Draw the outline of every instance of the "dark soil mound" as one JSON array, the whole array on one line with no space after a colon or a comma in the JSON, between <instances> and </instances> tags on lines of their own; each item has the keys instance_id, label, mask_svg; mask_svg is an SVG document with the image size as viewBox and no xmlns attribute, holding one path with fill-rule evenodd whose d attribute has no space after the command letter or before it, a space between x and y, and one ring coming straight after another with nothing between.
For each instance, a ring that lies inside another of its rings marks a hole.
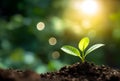
<instances>
[{"instance_id":1,"label":"dark soil mound","mask_svg":"<svg viewBox=\"0 0 120 81\"><path fill-rule=\"evenodd\" d=\"M86 63L77 63L70 66L66 66L62 68L57 72L48 73L41 75L41 78L47 79L49 80L42 80L45 81L50 81L51 78L51 81L54 81L52 80L57 81L120 81L120 70L116 70L109 67L103 65L101 66L93 65L95 64L84 62Z\"/></svg>"},{"instance_id":2,"label":"dark soil mound","mask_svg":"<svg viewBox=\"0 0 120 81\"><path fill-rule=\"evenodd\" d=\"M6 70L0 69L0 81L40 81L40 76L34 72L30 71L22 71L10 69Z\"/></svg>"},{"instance_id":3,"label":"dark soil mound","mask_svg":"<svg viewBox=\"0 0 120 81\"><path fill-rule=\"evenodd\" d=\"M94 63L90 63L84 62L86 63L78 63L68 66L66 66L62 68L59 71L55 72L51 72L43 74L39 74L41 75L35 73L31 71L24 71L12 70L8 69L10 70L5 70L1 69L0 72L0 81L120 81L120 70L115 69L102 65L104 66L99 66L92 64Z\"/></svg>"}]
</instances>

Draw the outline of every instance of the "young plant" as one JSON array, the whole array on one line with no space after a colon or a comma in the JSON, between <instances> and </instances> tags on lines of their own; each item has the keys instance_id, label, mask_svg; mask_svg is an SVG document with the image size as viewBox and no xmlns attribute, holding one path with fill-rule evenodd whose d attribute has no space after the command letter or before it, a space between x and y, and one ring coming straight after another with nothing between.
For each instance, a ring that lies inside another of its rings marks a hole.
<instances>
[{"instance_id":1,"label":"young plant","mask_svg":"<svg viewBox=\"0 0 120 81\"><path fill-rule=\"evenodd\" d=\"M61 50L62 50L67 53L71 55L77 56L82 60L80 61L85 62L85 60L86 56L92 52L93 51L100 47L104 46L104 44L96 44L92 46L88 49L86 51L87 46L88 48L89 42L89 38L87 37L85 37L81 39L78 45L78 47L80 50L80 51L76 48L72 46L68 45L62 46Z\"/></svg>"}]
</instances>

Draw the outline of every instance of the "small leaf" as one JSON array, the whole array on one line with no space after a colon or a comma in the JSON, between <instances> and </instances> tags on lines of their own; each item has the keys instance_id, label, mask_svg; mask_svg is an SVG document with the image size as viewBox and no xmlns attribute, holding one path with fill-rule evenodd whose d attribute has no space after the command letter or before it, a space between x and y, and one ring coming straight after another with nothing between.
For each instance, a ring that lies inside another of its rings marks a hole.
<instances>
[{"instance_id":1,"label":"small leaf","mask_svg":"<svg viewBox=\"0 0 120 81\"><path fill-rule=\"evenodd\" d=\"M86 51L86 52L85 56L92 52L93 51L105 45L103 44L96 44L92 46Z\"/></svg>"},{"instance_id":2,"label":"small leaf","mask_svg":"<svg viewBox=\"0 0 120 81\"><path fill-rule=\"evenodd\" d=\"M78 49L72 46L66 45L64 46L60 49L67 53L71 55L78 56L80 56L80 53Z\"/></svg>"},{"instance_id":3,"label":"small leaf","mask_svg":"<svg viewBox=\"0 0 120 81\"><path fill-rule=\"evenodd\" d=\"M82 51L84 51L89 44L89 38L88 37L84 37L83 40L82 38L78 45L79 49Z\"/></svg>"}]
</instances>

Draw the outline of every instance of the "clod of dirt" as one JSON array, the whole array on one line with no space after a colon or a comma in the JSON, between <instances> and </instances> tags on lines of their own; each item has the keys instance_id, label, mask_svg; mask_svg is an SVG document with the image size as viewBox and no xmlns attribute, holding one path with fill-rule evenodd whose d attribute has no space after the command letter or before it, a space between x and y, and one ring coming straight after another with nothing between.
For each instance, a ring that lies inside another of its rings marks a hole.
<instances>
[{"instance_id":1,"label":"clod of dirt","mask_svg":"<svg viewBox=\"0 0 120 81\"><path fill-rule=\"evenodd\" d=\"M120 70L115 69L102 65L103 66L98 66L92 63L84 62L86 63L81 63L77 62L79 63L72 64L74 65L66 66L62 68L58 71L54 72L50 72L43 74L36 74L35 72L31 71L22 71L10 69L6 70L0 69L0 81L120 81Z\"/></svg>"}]
</instances>

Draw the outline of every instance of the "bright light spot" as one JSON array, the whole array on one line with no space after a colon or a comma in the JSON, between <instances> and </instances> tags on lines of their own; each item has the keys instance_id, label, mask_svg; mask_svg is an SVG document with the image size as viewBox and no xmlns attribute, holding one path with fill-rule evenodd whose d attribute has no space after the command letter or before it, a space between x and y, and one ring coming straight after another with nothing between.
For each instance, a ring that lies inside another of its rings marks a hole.
<instances>
[{"instance_id":1,"label":"bright light spot","mask_svg":"<svg viewBox=\"0 0 120 81\"><path fill-rule=\"evenodd\" d=\"M54 29L58 32L58 31L62 31L63 27L62 24L62 20L61 19L57 17L53 17L51 21L52 21Z\"/></svg>"},{"instance_id":2,"label":"bright light spot","mask_svg":"<svg viewBox=\"0 0 120 81\"><path fill-rule=\"evenodd\" d=\"M24 57L24 59L25 63L29 64L33 63L35 59L32 52L27 52Z\"/></svg>"},{"instance_id":3,"label":"bright light spot","mask_svg":"<svg viewBox=\"0 0 120 81\"><path fill-rule=\"evenodd\" d=\"M37 73L43 73L47 72L47 68L46 67L48 66L42 65L41 65L37 67L36 70Z\"/></svg>"},{"instance_id":4,"label":"bright light spot","mask_svg":"<svg viewBox=\"0 0 120 81\"><path fill-rule=\"evenodd\" d=\"M81 2L82 1L76 2L75 2L74 6L76 10L81 11L85 14L91 14L91 15L96 13L98 10L98 3L94 0L84 0Z\"/></svg>"},{"instance_id":5,"label":"bright light spot","mask_svg":"<svg viewBox=\"0 0 120 81\"><path fill-rule=\"evenodd\" d=\"M60 57L60 53L58 51L54 51L52 54L52 56L54 59L58 59Z\"/></svg>"},{"instance_id":6,"label":"bright light spot","mask_svg":"<svg viewBox=\"0 0 120 81\"><path fill-rule=\"evenodd\" d=\"M98 6L96 2L94 1L96 0L87 0L83 2L82 1L81 7L82 11L87 14L93 14L97 12L98 8Z\"/></svg>"},{"instance_id":7,"label":"bright light spot","mask_svg":"<svg viewBox=\"0 0 120 81\"><path fill-rule=\"evenodd\" d=\"M49 44L51 45L55 45L57 42L56 38L55 37L51 37L49 40Z\"/></svg>"},{"instance_id":8,"label":"bright light spot","mask_svg":"<svg viewBox=\"0 0 120 81\"><path fill-rule=\"evenodd\" d=\"M41 31L42 30L46 27L45 26L44 22L39 22L37 25L37 29Z\"/></svg>"}]
</instances>

